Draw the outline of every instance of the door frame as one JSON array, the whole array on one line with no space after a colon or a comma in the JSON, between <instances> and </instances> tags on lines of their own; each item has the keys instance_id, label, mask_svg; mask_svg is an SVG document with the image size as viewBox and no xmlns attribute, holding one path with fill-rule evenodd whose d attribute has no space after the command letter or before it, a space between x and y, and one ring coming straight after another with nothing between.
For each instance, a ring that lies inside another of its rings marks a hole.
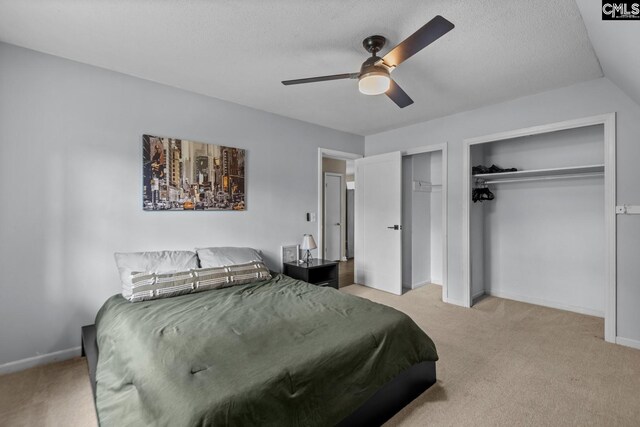
<instances>
[{"instance_id":1,"label":"door frame","mask_svg":"<svg viewBox=\"0 0 640 427\"><path fill-rule=\"evenodd\" d=\"M605 341L615 343L617 332L616 233L616 112L610 113L498 133L479 137L464 139L463 144L462 191L463 225L462 237L464 306L471 307L473 303L471 292L471 260L470 237L471 182L472 178L471 169L471 147L474 145L516 138L596 125L603 125L604 131L604 175L605 241L605 304L604 333Z\"/></svg>"},{"instance_id":2,"label":"door frame","mask_svg":"<svg viewBox=\"0 0 640 427\"><path fill-rule=\"evenodd\" d=\"M325 221L327 215L326 190L325 192L326 184L326 176L332 176L340 178L340 201L339 199L340 207L340 230L339 255L338 259L342 261L346 261L346 229L344 224L346 215L346 178L345 174L330 172L324 172L323 176L325 184L325 188L322 189L324 194L323 199L323 221ZM324 252L320 256L325 259ZM326 223L323 228L326 233ZM323 242L325 239L323 235Z\"/></svg>"},{"instance_id":3,"label":"door frame","mask_svg":"<svg viewBox=\"0 0 640 427\"><path fill-rule=\"evenodd\" d=\"M324 214L323 203L324 199L323 184L323 157L331 158L341 160L353 160L364 157L362 154L347 152L324 148L318 148L317 167L317 210L318 214L317 221L318 225L317 232L319 254L324 255L324 242L323 238L324 232Z\"/></svg>"},{"instance_id":4,"label":"door frame","mask_svg":"<svg viewBox=\"0 0 640 427\"><path fill-rule=\"evenodd\" d=\"M429 153L442 151L442 201L441 199L442 207L442 268L443 272L442 281L442 300L447 303L449 302L448 291L448 143L445 142L440 144L418 147L401 151L402 157L425 153Z\"/></svg>"}]
</instances>

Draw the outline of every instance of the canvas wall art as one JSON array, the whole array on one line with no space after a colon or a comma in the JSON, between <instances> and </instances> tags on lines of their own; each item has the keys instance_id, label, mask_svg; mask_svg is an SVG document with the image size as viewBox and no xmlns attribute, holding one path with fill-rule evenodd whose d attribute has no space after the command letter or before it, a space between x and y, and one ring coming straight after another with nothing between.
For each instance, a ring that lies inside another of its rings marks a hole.
<instances>
[{"instance_id":1,"label":"canvas wall art","mask_svg":"<svg viewBox=\"0 0 640 427\"><path fill-rule=\"evenodd\" d=\"M242 211L246 210L245 180L245 150L237 148L178 139L148 135L143 135L143 209L147 211L178 210L229 210Z\"/></svg>"}]
</instances>

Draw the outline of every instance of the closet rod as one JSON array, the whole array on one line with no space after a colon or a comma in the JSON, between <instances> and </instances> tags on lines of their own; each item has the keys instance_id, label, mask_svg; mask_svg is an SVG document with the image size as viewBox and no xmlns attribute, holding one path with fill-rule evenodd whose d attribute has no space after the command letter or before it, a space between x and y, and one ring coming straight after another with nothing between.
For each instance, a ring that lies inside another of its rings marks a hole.
<instances>
[{"instance_id":1,"label":"closet rod","mask_svg":"<svg viewBox=\"0 0 640 427\"><path fill-rule=\"evenodd\" d=\"M588 177L596 177L605 175L603 172L598 172L596 173L568 174L564 175L547 176L543 176L523 178L519 178L496 180L489 180L485 181L481 179L478 179L478 182L484 184L491 184L512 183L519 182L540 181L562 179L566 179Z\"/></svg>"},{"instance_id":2,"label":"closet rod","mask_svg":"<svg viewBox=\"0 0 640 427\"><path fill-rule=\"evenodd\" d=\"M619 205L621 206L616 206L616 214L633 215L640 215L640 206L636 205Z\"/></svg>"}]
</instances>

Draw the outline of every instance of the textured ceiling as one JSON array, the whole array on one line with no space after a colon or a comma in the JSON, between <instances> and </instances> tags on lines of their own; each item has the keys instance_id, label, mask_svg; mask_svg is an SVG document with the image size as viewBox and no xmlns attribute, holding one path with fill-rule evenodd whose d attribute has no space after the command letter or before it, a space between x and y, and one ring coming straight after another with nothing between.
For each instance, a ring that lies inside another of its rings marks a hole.
<instances>
[{"instance_id":1,"label":"textured ceiling","mask_svg":"<svg viewBox=\"0 0 640 427\"><path fill-rule=\"evenodd\" d=\"M640 55L638 55L638 44L640 40L640 23L636 21L603 21L601 17L601 3L590 0L578 0L578 5L582 15L591 41L602 66L604 74L639 105L640 103Z\"/></svg>"},{"instance_id":2,"label":"textured ceiling","mask_svg":"<svg viewBox=\"0 0 640 427\"><path fill-rule=\"evenodd\" d=\"M0 40L9 43L121 72L290 117L358 134L366 135L602 76L602 71L589 41L584 24L574 0L394 1L369 0L357 1L331 0L225 1L25 0L0 0ZM419 28L438 13L457 25L454 30L401 65L392 75L416 103L401 110L384 96L359 95L355 79L286 87L280 84L280 80L356 71L368 55L360 45L367 35L380 34L388 38L389 44L383 53Z\"/></svg>"}]
</instances>

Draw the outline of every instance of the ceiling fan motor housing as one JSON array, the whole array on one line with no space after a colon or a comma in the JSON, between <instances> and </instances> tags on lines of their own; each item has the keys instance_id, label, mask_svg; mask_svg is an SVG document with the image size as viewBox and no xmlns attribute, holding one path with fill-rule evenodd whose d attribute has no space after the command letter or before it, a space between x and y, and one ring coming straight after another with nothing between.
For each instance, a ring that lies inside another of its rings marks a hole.
<instances>
[{"instance_id":1,"label":"ceiling fan motor housing","mask_svg":"<svg viewBox=\"0 0 640 427\"><path fill-rule=\"evenodd\" d=\"M388 68L381 62L381 57L373 56L369 58L362 64L360 72L359 79L361 79L370 75L383 75L389 77L390 73Z\"/></svg>"}]
</instances>

